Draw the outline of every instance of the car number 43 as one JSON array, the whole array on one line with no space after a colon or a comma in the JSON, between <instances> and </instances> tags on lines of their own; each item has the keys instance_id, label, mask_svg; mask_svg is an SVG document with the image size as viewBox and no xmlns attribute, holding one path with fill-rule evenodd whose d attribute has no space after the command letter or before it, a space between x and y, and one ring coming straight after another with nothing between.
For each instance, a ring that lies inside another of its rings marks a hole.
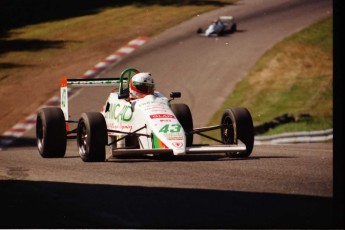
<instances>
[{"instance_id":1,"label":"car number 43","mask_svg":"<svg viewBox=\"0 0 345 230\"><path fill-rule=\"evenodd\" d=\"M169 133L167 132L175 133L180 132L181 128L181 125L179 124L167 124L163 126L159 131L161 133Z\"/></svg>"}]
</instances>

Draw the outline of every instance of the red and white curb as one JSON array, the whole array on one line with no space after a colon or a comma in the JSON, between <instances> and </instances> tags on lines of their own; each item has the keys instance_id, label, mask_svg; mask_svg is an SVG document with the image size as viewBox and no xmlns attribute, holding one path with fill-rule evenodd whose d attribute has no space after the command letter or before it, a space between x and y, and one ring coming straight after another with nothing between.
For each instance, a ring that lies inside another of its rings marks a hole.
<instances>
[{"instance_id":1,"label":"red and white curb","mask_svg":"<svg viewBox=\"0 0 345 230\"><path fill-rule=\"evenodd\" d=\"M150 38L145 36L142 36L130 41L127 45L119 49L115 52L107 57L102 61L98 63L91 69L86 71L80 78L84 79L91 78L95 78L100 75L103 71L116 64L120 61L126 56L134 51L141 46ZM60 96L54 96L45 103L45 104L41 106L33 113L28 116L22 121L21 121L5 132L0 136L0 151L2 150L11 144L18 138L22 137L26 132L33 128L36 124L36 117L38 112L40 108L50 106L60 106ZM75 91L69 93L75 93Z\"/></svg>"},{"instance_id":2,"label":"red and white curb","mask_svg":"<svg viewBox=\"0 0 345 230\"><path fill-rule=\"evenodd\" d=\"M150 37L141 36L131 41L125 46L121 48L114 53L105 58L104 60L98 63L91 69L86 71L81 77L82 78L93 78L95 77L110 66L112 66L118 62L125 56L131 53L138 48L144 44L149 38Z\"/></svg>"}]
</instances>

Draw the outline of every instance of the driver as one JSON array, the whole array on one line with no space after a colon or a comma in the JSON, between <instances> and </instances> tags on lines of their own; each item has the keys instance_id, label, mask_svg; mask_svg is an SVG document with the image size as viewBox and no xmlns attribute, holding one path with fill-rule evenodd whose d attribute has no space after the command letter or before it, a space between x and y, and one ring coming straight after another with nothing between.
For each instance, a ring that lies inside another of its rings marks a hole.
<instances>
[{"instance_id":1,"label":"driver","mask_svg":"<svg viewBox=\"0 0 345 230\"><path fill-rule=\"evenodd\" d=\"M153 95L154 93L155 86L151 73L147 72L143 72L145 73L138 73L133 76L130 81L129 94L130 92L130 99L133 100L137 99L142 98L148 95Z\"/></svg>"},{"instance_id":2,"label":"driver","mask_svg":"<svg viewBox=\"0 0 345 230\"><path fill-rule=\"evenodd\" d=\"M219 26L223 26L224 24L219 18L217 20L216 18L213 22L214 25Z\"/></svg>"}]
</instances>

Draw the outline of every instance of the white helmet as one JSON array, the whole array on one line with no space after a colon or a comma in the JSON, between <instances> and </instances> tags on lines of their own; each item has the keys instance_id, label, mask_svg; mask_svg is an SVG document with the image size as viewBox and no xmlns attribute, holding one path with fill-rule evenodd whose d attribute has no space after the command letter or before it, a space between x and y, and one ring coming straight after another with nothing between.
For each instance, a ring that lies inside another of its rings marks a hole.
<instances>
[{"instance_id":1,"label":"white helmet","mask_svg":"<svg viewBox=\"0 0 345 230\"><path fill-rule=\"evenodd\" d=\"M138 73L133 76L130 81L130 98L132 99L136 99L145 97L145 96L150 94L154 94L155 85L153 79L151 75L152 74L147 72L145 73Z\"/></svg>"}]
</instances>

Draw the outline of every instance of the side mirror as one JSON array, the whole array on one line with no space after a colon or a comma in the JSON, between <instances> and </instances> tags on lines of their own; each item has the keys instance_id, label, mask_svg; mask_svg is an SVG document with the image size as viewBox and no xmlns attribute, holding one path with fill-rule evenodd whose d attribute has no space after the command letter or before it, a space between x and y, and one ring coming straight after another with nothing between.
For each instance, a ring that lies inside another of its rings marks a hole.
<instances>
[{"instance_id":1,"label":"side mirror","mask_svg":"<svg viewBox=\"0 0 345 230\"><path fill-rule=\"evenodd\" d=\"M181 96L181 92L172 92L171 91L170 96L171 100L170 98L169 102L175 99L176 98L180 98Z\"/></svg>"},{"instance_id":2,"label":"side mirror","mask_svg":"<svg viewBox=\"0 0 345 230\"><path fill-rule=\"evenodd\" d=\"M176 98L180 98L181 96L181 92L172 92L171 91L170 96L172 99Z\"/></svg>"}]
</instances>

